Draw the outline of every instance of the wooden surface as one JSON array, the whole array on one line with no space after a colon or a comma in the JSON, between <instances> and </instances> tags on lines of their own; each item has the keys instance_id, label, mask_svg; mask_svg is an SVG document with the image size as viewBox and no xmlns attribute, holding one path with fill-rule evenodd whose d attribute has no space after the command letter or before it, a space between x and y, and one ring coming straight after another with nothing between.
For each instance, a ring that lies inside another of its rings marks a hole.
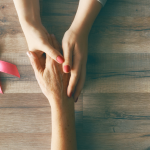
<instances>
[{"instance_id":1,"label":"wooden surface","mask_svg":"<svg viewBox=\"0 0 150 150\"><path fill-rule=\"evenodd\" d=\"M75 105L76 128L77 136L78 150L150 150L150 41L150 0L109 0L97 18L90 33L89 40L89 47L86 82L78 101ZM16 64L22 77L18 78L6 74L0 73L0 78L5 95L0 95L0 150L50 150L51 140L51 109L47 100L41 92L36 80L26 52L28 50L24 35L21 29L12 0L0 0L0 59L12 63ZM70 25L75 15L78 4L78 0L41 0L41 12L42 22L49 32L55 34L60 43L64 34Z\"/></svg>"}]
</instances>

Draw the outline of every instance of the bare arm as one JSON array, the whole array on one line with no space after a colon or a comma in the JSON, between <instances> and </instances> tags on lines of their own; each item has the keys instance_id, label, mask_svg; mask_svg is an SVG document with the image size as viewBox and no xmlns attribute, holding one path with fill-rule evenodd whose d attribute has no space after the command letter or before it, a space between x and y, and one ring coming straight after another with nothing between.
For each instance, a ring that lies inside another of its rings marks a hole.
<instances>
[{"instance_id":1,"label":"bare arm","mask_svg":"<svg viewBox=\"0 0 150 150\"><path fill-rule=\"evenodd\" d=\"M62 55L52 46L51 38L50 38L49 34L45 28L42 24L40 16L40 9L39 0L13 0L15 5L16 10L19 18L20 23L26 39L28 47L30 51L34 51L40 58L44 51L47 54L53 59L59 63L63 63L64 59Z\"/></svg>"},{"instance_id":2,"label":"bare arm","mask_svg":"<svg viewBox=\"0 0 150 150\"><path fill-rule=\"evenodd\" d=\"M76 136L75 127L75 121L74 106L74 102L73 98L68 98L65 100L63 100L64 103L60 105L61 104L57 105L57 104L52 106L51 108L52 118L52 137L51 146L51 150L77 150Z\"/></svg>"},{"instance_id":3,"label":"bare arm","mask_svg":"<svg viewBox=\"0 0 150 150\"><path fill-rule=\"evenodd\" d=\"M89 33L94 21L95 21L96 18L102 7L102 4L99 2L95 0L80 0L77 12L73 22L70 28L74 30L79 33L81 32L83 34L88 35L88 33Z\"/></svg>"},{"instance_id":4,"label":"bare arm","mask_svg":"<svg viewBox=\"0 0 150 150\"><path fill-rule=\"evenodd\" d=\"M22 26L24 22L25 24L25 21L30 22L34 22L32 21L36 22L41 23L40 15L40 11L39 0L13 0L15 5L16 10L19 18L19 20Z\"/></svg>"},{"instance_id":5,"label":"bare arm","mask_svg":"<svg viewBox=\"0 0 150 150\"><path fill-rule=\"evenodd\" d=\"M40 86L43 93L48 99L51 106L52 124L52 134L51 149L54 150L77 150L76 136L75 127L74 103L73 97L69 98L68 99L67 92L67 87L69 79L69 74L64 74L62 69L62 65L58 64L47 55L46 56L46 60L43 59L39 60L35 53L31 52L28 54L32 54L29 58L35 73L36 78ZM55 37L50 36L52 37L52 41L54 48L55 48L59 50L59 46L55 38ZM44 64L45 62L45 66L43 68L41 64ZM31 56L33 55L34 57Z\"/></svg>"},{"instance_id":6,"label":"bare arm","mask_svg":"<svg viewBox=\"0 0 150 150\"><path fill-rule=\"evenodd\" d=\"M76 101L77 101L82 89L83 88L86 75L86 66L88 50L88 36L91 28L95 19L100 11L102 7L102 4L96 0L80 0L77 12L73 21L70 27L66 32L64 35L62 42L63 52L65 60L64 64L63 62L63 67L68 66L70 66L71 76L68 87L67 92L68 96L70 96L73 94L75 102Z\"/></svg>"}]
</instances>

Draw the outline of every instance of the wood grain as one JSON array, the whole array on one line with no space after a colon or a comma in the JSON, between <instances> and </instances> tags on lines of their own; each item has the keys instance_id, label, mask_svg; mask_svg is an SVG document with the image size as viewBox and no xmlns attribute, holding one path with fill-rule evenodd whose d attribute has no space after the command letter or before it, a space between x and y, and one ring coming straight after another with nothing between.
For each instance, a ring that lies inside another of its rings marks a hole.
<instances>
[{"instance_id":1,"label":"wood grain","mask_svg":"<svg viewBox=\"0 0 150 150\"><path fill-rule=\"evenodd\" d=\"M127 150L131 149L136 150L148 150L150 149L150 145L149 140L150 140L150 136L149 132L146 133L89 133L91 134L87 133L80 134L80 136L78 136L78 143L79 141L78 149L85 150L120 150Z\"/></svg>"},{"instance_id":2,"label":"wood grain","mask_svg":"<svg viewBox=\"0 0 150 150\"><path fill-rule=\"evenodd\" d=\"M33 150L39 150L43 149L46 150L50 150L51 142L51 134L49 133L1 133L0 136L0 148L4 150L10 150L8 149L15 150L20 150L20 149L24 150L28 149Z\"/></svg>"},{"instance_id":3,"label":"wood grain","mask_svg":"<svg viewBox=\"0 0 150 150\"><path fill-rule=\"evenodd\" d=\"M141 133L145 132L145 133L150 131L150 120L149 122L150 116L150 110L149 112L150 107L149 100L150 94L141 94L137 93L137 94L133 93L127 94L120 94L116 93L110 94L106 93L108 94L84 94L83 105L83 128L85 132L100 133Z\"/></svg>"},{"instance_id":4,"label":"wood grain","mask_svg":"<svg viewBox=\"0 0 150 150\"><path fill-rule=\"evenodd\" d=\"M45 96L42 94L6 94L4 95L0 95L0 121L1 119L0 128L0 133L51 133L51 108L49 103ZM75 112L76 124L77 132L80 132L82 128L82 110L83 106L82 105L83 103L82 98L82 93L79 98L78 103L75 103Z\"/></svg>"},{"instance_id":5,"label":"wood grain","mask_svg":"<svg viewBox=\"0 0 150 150\"><path fill-rule=\"evenodd\" d=\"M75 103L75 113L78 150L142 150L150 150L150 109L149 101L150 93L150 68L149 70L150 62L150 29L149 25L150 21L150 0L108 0L105 6L99 14L94 23L89 36L88 49L87 78L84 87L77 103ZM0 149L5 150L27 150L41 150L39 149L49 150L51 142L51 108L48 101L41 92L28 58L26 54L28 47L18 19L16 11L12 0L0 0L0 59L17 65L21 78L18 78L8 74L0 73L0 78L5 95L0 95ZM64 34L72 22L78 6L78 0L40 0L41 14L42 21L49 33L54 33L58 41L61 43Z\"/></svg>"}]
</instances>

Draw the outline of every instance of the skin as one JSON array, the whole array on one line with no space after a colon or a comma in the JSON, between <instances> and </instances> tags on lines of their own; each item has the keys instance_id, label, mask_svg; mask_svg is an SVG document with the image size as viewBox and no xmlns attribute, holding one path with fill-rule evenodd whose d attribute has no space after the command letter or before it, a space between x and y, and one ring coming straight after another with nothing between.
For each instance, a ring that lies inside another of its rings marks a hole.
<instances>
[{"instance_id":1,"label":"skin","mask_svg":"<svg viewBox=\"0 0 150 150\"><path fill-rule=\"evenodd\" d=\"M71 66L71 76L68 87L67 92L68 96L70 96L73 94L74 99L77 100L79 96L84 85L86 74L86 68L88 49L88 36L94 21L100 11L102 7L101 3L95 0L80 0L77 12L73 21L69 29L65 32L62 42L63 51L64 55L65 61L62 66L67 65Z\"/></svg>"},{"instance_id":2,"label":"skin","mask_svg":"<svg viewBox=\"0 0 150 150\"><path fill-rule=\"evenodd\" d=\"M57 61L57 57L59 56L63 57L64 56L65 60L63 62L63 73L67 73L71 72L71 76L67 90L67 94L69 98L73 95L75 102L78 98L84 85L86 74L86 68L88 49L88 36L93 23L96 17L100 11L102 7L101 3L100 3L96 0L80 0L77 12L73 21L70 27L65 33L63 38L62 41L63 56L62 56L60 52L58 52L52 45L49 36L49 34L41 22L40 13L39 0L13 0L16 8L20 23L24 33L30 51L32 51L36 53L38 57L38 58L42 58L43 52L47 54L54 60L59 63L61 63ZM64 71L64 66L70 66L70 71L68 72Z\"/></svg>"},{"instance_id":3,"label":"skin","mask_svg":"<svg viewBox=\"0 0 150 150\"><path fill-rule=\"evenodd\" d=\"M43 53L43 52L47 54L53 59L57 62L59 63L57 60L57 56L61 56L63 59L63 57L60 52L57 51L51 44L51 42L49 42L49 34L45 28L42 24L40 16L40 13L39 0L13 0L16 8L19 20L20 23L26 39L29 50L35 52L39 58Z\"/></svg>"},{"instance_id":4,"label":"skin","mask_svg":"<svg viewBox=\"0 0 150 150\"><path fill-rule=\"evenodd\" d=\"M34 71L35 73L36 78L43 93L47 98L51 106L52 122L52 133L51 150L77 150L77 149L75 126L74 101L73 98L74 97L68 98L67 93L67 88L69 80L70 75L69 74L65 74L62 69L62 65L59 64L55 61L48 55L46 55L46 58L40 60L34 52L28 51L28 55ZM54 36L52 36L51 39L52 43L51 43L55 49L59 49L59 45Z\"/></svg>"}]
</instances>

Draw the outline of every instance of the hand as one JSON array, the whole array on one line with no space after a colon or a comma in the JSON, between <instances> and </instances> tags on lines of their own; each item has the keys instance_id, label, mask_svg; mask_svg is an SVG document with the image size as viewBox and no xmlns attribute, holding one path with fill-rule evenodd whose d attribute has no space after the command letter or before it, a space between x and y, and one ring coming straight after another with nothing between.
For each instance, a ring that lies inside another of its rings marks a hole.
<instances>
[{"instance_id":1,"label":"hand","mask_svg":"<svg viewBox=\"0 0 150 150\"><path fill-rule=\"evenodd\" d=\"M27 22L29 23L22 23L22 27L26 38L29 49L31 51L35 52L39 59L43 53L44 52L50 56L50 57L56 61L61 64L62 63L64 62L64 59L60 52L57 50L52 46L52 42L49 34L45 28L41 23L37 23L33 22L31 23Z\"/></svg>"},{"instance_id":2,"label":"hand","mask_svg":"<svg viewBox=\"0 0 150 150\"><path fill-rule=\"evenodd\" d=\"M43 93L48 99L51 105L58 103L57 104L63 103L66 100L68 100L67 92L67 88L69 80L69 74L67 74L63 73L62 66L54 61L49 55L46 55L46 59L42 58L39 59L35 53L30 51L28 51L28 55L30 59L30 61L34 70L36 78L41 89ZM52 44L52 45L56 50L60 51L58 42L56 41L55 37L51 36ZM46 63L45 64L45 65L42 64Z\"/></svg>"},{"instance_id":3,"label":"hand","mask_svg":"<svg viewBox=\"0 0 150 150\"><path fill-rule=\"evenodd\" d=\"M63 64L63 68L64 72L70 72L71 70L71 76L68 87L67 92L68 96L71 97L73 93L74 99L76 101L77 101L82 89L84 85L86 74L87 52L88 46L88 37L87 35L76 31L72 29L69 29L64 35L62 42L63 53L64 55L65 61Z\"/></svg>"}]
</instances>

